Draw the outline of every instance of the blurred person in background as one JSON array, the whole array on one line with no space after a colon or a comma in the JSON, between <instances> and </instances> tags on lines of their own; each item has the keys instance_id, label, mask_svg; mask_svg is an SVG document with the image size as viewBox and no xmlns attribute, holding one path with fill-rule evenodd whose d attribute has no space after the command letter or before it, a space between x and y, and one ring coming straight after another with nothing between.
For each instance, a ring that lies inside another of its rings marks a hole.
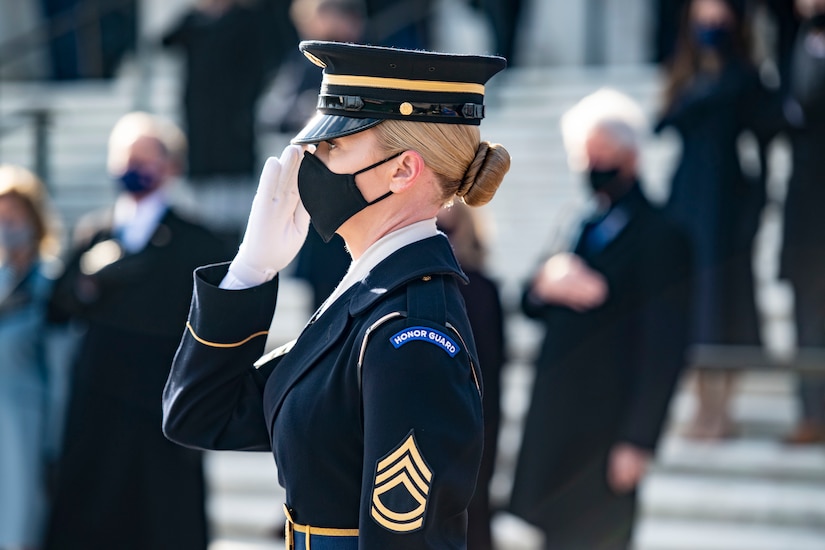
<instances>
[{"instance_id":1,"label":"blurred person in background","mask_svg":"<svg viewBox=\"0 0 825 550\"><path fill-rule=\"evenodd\" d=\"M254 175L258 169L255 121L256 103L265 83L265 71L271 68L260 27L260 15L247 0L199 0L161 39L164 46L181 50L186 57L182 100L188 145L188 178L203 221L235 246L239 244L248 205L254 193ZM278 32L275 24L269 32Z\"/></svg>"},{"instance_id":2,"label":"blurred person in background","mask_svg":"<svg viewBox=\"0 0 825 550\"><path fill-rule=\"evenodd\" d=\"M207 526L204 506L205 492L201 453L170 443L161 432L161 394L186 320L192 289L191 272L196 266L228 259L232 255L223 242L204 228L180 217L167 203L167 188L185 164L185 137L179 129L167 121L145 113L131 113L121 118L112 130L109 143L108 168L120 191L113 208L90 214L78 223L75 241L62 275L56 281L48 312L52 322L74 322L85 329L76 356L53 507L46 547L54 550L91 549L146 550L206 550Z\"/></svg>"},{"instance_id":3,"label":"blurred person in background","mask_svg":"<svg viewBox=\"0 0 825 550\"><path fill-rule=\"evenodd\" d=\"M367 43L391 47L410 49L430 49L432 41L432 33L431 28L435 4L434 0L365 0L368 19L368 24L366 33Z\"/></svg>"},{"instance_id":4,"label":"blurred person in background","mask_svg":"<svg viewBox=\"0 0 825 550\"><path fill-rule=\"evenodd\" d=\"M822 213L822 207L825 203L825 0L797 0L796 5L803 22L792 53L787 96L784 103L784 112L790 126L789 135L793 160L785 204L780 276L791 282L795 294L795 318L797 334L797 344L801 347L825 347L825 217ZM801 419L797 427L788 437L787 442L800 444L825 442L825 378L802 374L799 383L799 392L802 405Z\"/></svg>"},{"instance_id":5,"label":"blurred person in background","mask_svg":"<svg viewBox=\"0 0 825 550\"><path fill-rule=\"evenodd\" d=\"M679 29L680 17L688 0L654 0L652 9L654 18L653 49L653 60L666 66L671 63L676 46Z\"/></svg>"},{"instance_id":6,"label":"blurred person in background","mask_svg":"<svg viewBox=\"0 0 825 550\"><path fill-rule=\"evenodd\" d=\"M46 487L47 441L49 410L48 369L46 363L46 311L52 280L47 274L45 259L57 251L45 188L36 176L24 168L0 163L0 432L2 439L0 448L0 549L31 550L40 548L47 509Z\"/></svg>"},{"instance_id":7,"label":"blurred person in background","mask_svg":"<svg viewBox=\"0 0 825 550\"><path fill-rule=\"evenodd\" d=\"M792 53L797 35L799 31L800 21L799 15L794 1L784 0L759 0L764 6L773 27L774 32L771 56L778 72L782 89L786 91L790 79L789 75Z\"/></svg>"},{"instance_id":8,"label":"blurred person in background","mask_svg":"<svg viewBox=\"0 0 825 550\"><path fill-rule=\"evenodd\" d=\"M49 27L44 33L48 38L50 58L50 77L54 80L113 78L126 54L135 50L138 34L138 0L39 0L42 15Z\"/></svg>"},{"instance_id":9,"label":"blurred person in background","mask_svg":"<svg viewBox=\"0 0 825 550\"><path fill-rule=\"evenodd\" d=\"M756 308L752 264L753 245L766 195L765 185L764 144L771 138L770 120L765 115L773 99L761 82L757 69L749 59L744 4L743 0L691 0L684 11L678 45L668 72L664 112L656 127L657 133L671 126L681 135L682 151L673 178L665 212L688 236L694 249L696 286L691 343L699 345L760 345L759 320ZM732 374L700 372L697 376L697 410L685 434L690 437L712 439L733 435L733 426L727 410L735 379ZM738 141L747 132L752 134L759 146L762 163L759 175L745 175L740 162Z\"/></svg>"},{"instance_id":10,"label":"blurred person in background","mask_svg":"<svg viewBox=\"0 0 825 550\"><path fill-rule=\"evenodd\" d=\"M322 75L296 48L284 61L269 91L262 101L260 112L262 125L285 134L296 134L315 115ZM361 41L366 28L366 14L363 0L293 0L290 9L290 16L301 40L321 40L354 43ZM349 267L351 259L340 236L334 235L329 242L324 242L313 227L309 232L297 259L294 275L309 284L312 295L312 310L315 311L332 292L341 280Z\"/></svg>"},{"instance_id":11,"label":"blurred person in background","mask_svg":"<svg viewBox=\"0 0 825 550\"><path fill-rule=\"evenodd\" d=\"M279 133L293 134L302 129L310 118L316 114L317 92L321 83L321 76L314 65L308 64L297 48L293 48L284 58L272 83L262 99L259 108L259 116L262 127ZM363 0L293 0L290 5L289 16L301 40L322 40L357 43L362 41L366 25L366 12Z\"/></svg>"},{"instance_id":12,"label":"blurred person in background","mask_svg":"<svg viewBox=\"0 0 825 550\"><path fill-rule=\"evenodd\" d=\"M626 549L630 543L637 504L637 487L652 459L680 372L684 368L689 316L691 264L688 240L644 195L638 179L639 133L646 121L636 102L614 90L601 90L581 100L562 117L562 135L573 169L582 170L598 208L595 214L585 218L575 238L541 264L523 294L522 306L526 315L542 323L546 330L536 363L536 375L514 479L510 511L545 531L545 548L572 550Z\"/></svg>"},{"instance_id":13,"label":"blurred person in background","mask_svg":"<svg viewBox=\"0 0 825 550\"><path fill-rule=\"evenodd\" d=\"M510 66L514 66L517 60L516 49L521 20L521 15L525 4L524 0L471 0L470 4L484 14L490 25L492 32L494 53L507 58Z\"/></svg>"},{"instance_id":14,"label":"blurred person in background","mask_svg":"<svg viewBox=\"0 0 825 550\"><path fill-rule=\"evenodd\" d=\"M471 550L493 550L490 524L491 514L489 487L495 468L500 420L500 386L501 372L505 362L504 316L497 283L487 275L486 264L487 247L485 227L479 211L471 208L462 202L455 201L451 206L442 208L437 218L437 225L448 237L460 266L469 280L468 284L459 286L465 305L475 341L484 383L482 401L484 424L484 449L475 492L468 509L468 533L467 548Z\"/></svg>"}]
</instances>

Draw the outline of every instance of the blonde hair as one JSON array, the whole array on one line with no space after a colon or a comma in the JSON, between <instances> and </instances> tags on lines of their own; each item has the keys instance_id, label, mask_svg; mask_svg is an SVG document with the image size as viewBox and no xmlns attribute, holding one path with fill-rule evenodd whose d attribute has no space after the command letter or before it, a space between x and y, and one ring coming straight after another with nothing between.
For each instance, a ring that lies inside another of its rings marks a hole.
<instances>
[{"instance_id":1,"label":"blonde hair","mask_svg":"<svg viewBox=\"0 0 825 550\"><path fill-rule=\"evenodd\" d=\"M449 204L455 196L470 206L480 206L490 202L510 167L510 155L503 146L480 140L480 132L477 126L467 125L403 121L390 119L382 122L375 127L378 140L389 155L410 149L418 152L426 164L438 177L442 192L442 203Z\"/></svg>"},{"instance_id":2,"label":"blonde hair","mask_svg":"<svg viewBox=\"0 0 825 550\"><path fill-rule=\"evenodd\" d=\"M187 147L187 140L181 129L169 120L145 112L135 111L122 116L114 126L110 134L108 145L108 167L111 172L117 172L126 150L138 139L146 137L157 140L163 151L175 168L179 171L184 169Z\"/></svg>"},{"instance_id":3,"label":"blonde hair","mask_svg":"<svg viewBox=\"0 0 825 550\"><path fill-rule=\"evenodd\" d=\"M14 197L23 205L32 223L38 248L41 255L56 255L59 243L56 235L58 228L57 218L52 209L44 184L34 173L20 166L9 164L0 164L0 197Z\"/></svg>"}]
</instances>

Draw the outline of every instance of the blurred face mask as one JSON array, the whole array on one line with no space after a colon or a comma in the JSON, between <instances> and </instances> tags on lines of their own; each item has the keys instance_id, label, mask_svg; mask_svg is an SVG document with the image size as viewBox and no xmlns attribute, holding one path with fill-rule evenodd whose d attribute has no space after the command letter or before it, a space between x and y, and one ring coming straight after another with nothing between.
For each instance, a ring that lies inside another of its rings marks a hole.
<instances>
[{"instance_id":1,"label":"blurred face mask","mask_svg":"<svg viewBox=\"0 0 825 550\"><path fill-rule=\"evenodd\" d=\"M588 182L591 189L595 192L602 192L606 191L613 186L619 181L619 177L620 171L618 167L607 169L590 168L588 172Z\"/></svg>"},{"instance_id":2,"label":"blurred face mask","mask_svg":"<svg viewBox=\"0 0 825 550\"><path fill-rule=\"evenodd\" d=\"M351 174L338 174L330 171L319 158L307 151L300 166L298 174L298 189L303 204L310 216L312 224L325 242L329 242L339 227L358 212L392 195L390 191L370 202L365 199L356 185L355 176L370 170L399 156L400 152Z\"/></svg>"},{"instance_id":3,"label":"blurred face mask","mask_svg":"<svg viewBox=\"0 0 825 550\"><path fill-rule=\"evenodd\" d=\"M134 194L142 194L153 190L158 187L159 180L158 176L152 172L141 168L130 168L115 179L124 191Z\"/></svg>"},{"instance_id":4,"label":"blurred face mask","mask_svg":"<svg viewBox=\"0 0 825 550\"><path fill-rule=\"evenodd\" d=\"M727 51L730 47L732 42L732 35L731 30L724 26L701 24L695 24L693 27L693 33L694 39L699 46L703 48L715 50L721 52Z\"/></svg>"},{"instance_id":5,"label":"blurred face mask","mask_svg":"<svg viewBox=\"0 0 825 550\"><path fill-rule=\"evenodd\" d=\"M628 180L621 175L620 168L615 167L606 169L592 168L588 169L587 178L589 186L594 193L599 193L608 198L611 202L615 202L627 191L628 185Z\"/></svg>"}]
</instances>

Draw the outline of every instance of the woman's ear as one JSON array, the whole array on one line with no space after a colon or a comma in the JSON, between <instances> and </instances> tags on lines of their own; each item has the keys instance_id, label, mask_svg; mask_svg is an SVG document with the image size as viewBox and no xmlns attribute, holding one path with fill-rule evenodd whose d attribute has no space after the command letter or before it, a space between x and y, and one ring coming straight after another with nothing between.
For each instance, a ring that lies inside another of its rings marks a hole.
<instances>
[{"instance_id":1,"label":"woman's ear","mask_svg":"<svg viewBox=\"0 0 825 550\"><path fill-rule=\"evenodd\" d=\"M393 165L393 170L391 174L390 190L395 193L403 192L415 184L419 177L425 169L425 165L423 159L419 153L412 150L408 150L401 154Z\"/></svg>"}]
</instances>

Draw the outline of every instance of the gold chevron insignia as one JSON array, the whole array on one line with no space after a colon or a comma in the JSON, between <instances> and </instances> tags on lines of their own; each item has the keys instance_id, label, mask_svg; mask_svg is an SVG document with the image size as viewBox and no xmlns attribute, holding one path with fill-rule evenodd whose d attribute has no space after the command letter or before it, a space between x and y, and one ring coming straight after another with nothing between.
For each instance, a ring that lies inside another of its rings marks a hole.
<instances>
[{"instance_id":1,"label":"gold chevron insignia","mask_svg":"<svg viewBox=\"0 0 825 550\"><path fill-rule=\"evenodd\" d=\"M393 532L412 532L422 527L433 474L424 459L416 442L412 431L402 443L378 462L373 486L371 516L378 524Z\"/></svg>"}]
</instances>

